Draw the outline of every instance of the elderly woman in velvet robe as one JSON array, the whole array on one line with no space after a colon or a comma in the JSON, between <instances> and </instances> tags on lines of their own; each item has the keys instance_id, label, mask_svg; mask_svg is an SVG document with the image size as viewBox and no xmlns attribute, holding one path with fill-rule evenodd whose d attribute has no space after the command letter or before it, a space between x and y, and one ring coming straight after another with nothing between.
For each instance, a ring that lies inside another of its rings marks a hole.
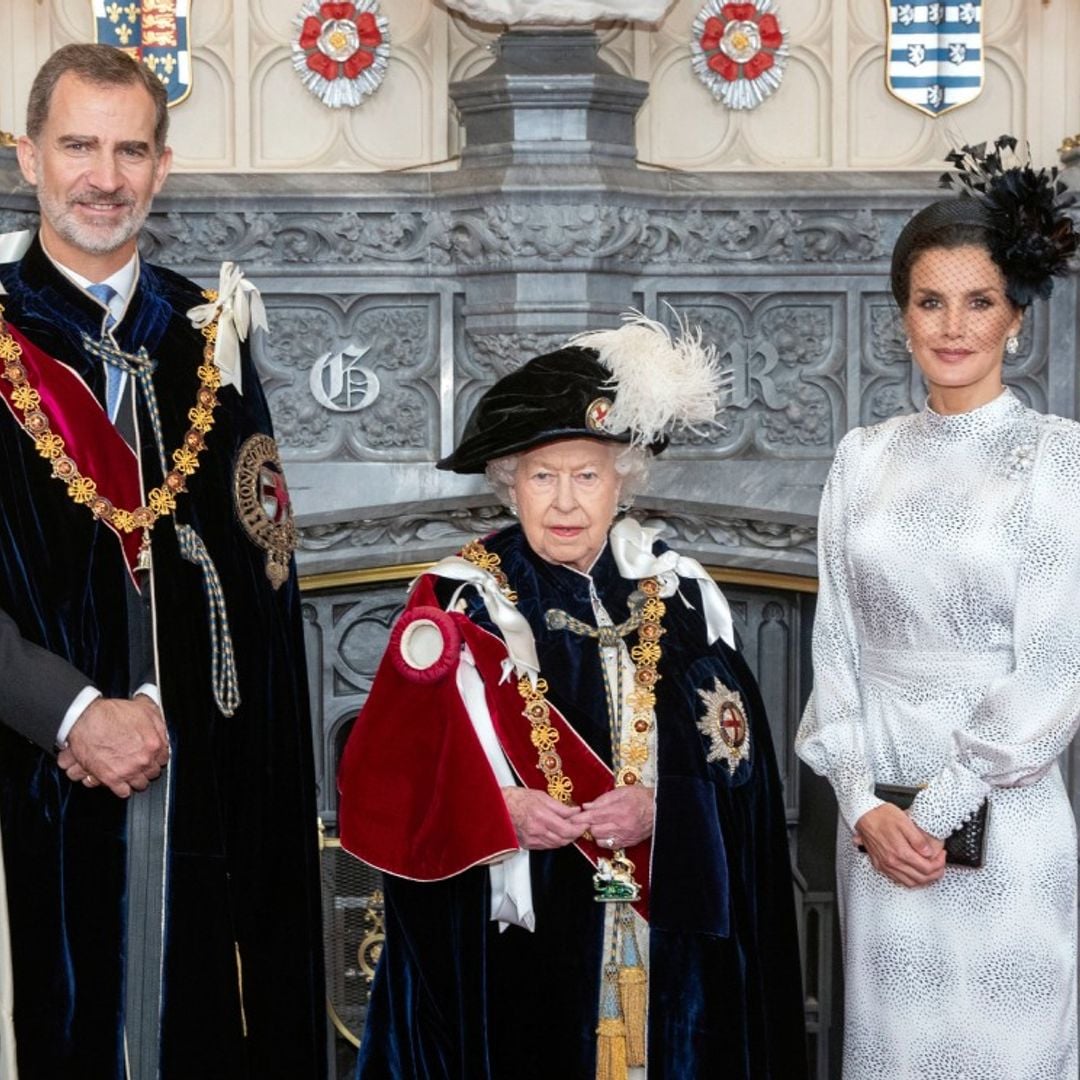
<instances>
[{"instance_id":1,"label":"elderly woman in velvet robe","mask_svg":"<svg viewBox=\"0 0 1080 1080\"><path fill-rule=\"evenodd\" d=\"M620 516L673 425L711 422L721 397L715 357L690 333L673 343L665 328L637 317L618 330L590 333L502 378L479 399L456 451L438 465L462 473L484 472L519 521L443 560L416 581L345 752L340 774L342 844L385 874L386 933L358 1064L360 1078L495 1080L533 1077L797 1080L805 1074L802 1002L784 809L769 729L755 680L737 648L728 603L697 562L679 556L633 519Z\"/></svg>"}]
</instances>

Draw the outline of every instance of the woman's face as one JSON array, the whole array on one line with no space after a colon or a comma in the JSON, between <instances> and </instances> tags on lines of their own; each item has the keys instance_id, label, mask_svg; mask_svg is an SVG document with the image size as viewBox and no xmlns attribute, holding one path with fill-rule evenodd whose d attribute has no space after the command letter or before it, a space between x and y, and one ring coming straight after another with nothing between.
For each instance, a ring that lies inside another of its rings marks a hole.
<instances>
[{"instance_id":1,"label":"woman's face","mask_svg":"<svg viewBox=\"0 0 1080 1080\"><path fill-rule=\"evenodd\" d=\"M1006 338L1019 333L1023 315L1005 295L1005 278L984 247L973 245L950 248L931 248L918 255L910 270L910 295L904 318L914 360L926 378L932 405L940 407L944 400L962 395L966 409L991 401L1001 390L1003 357Z\"/></svg>"},{"instance_id":2,"label":"woman's face","mask_svg":"<svg viewBox=\"0 0 1080 1080\"><path fill-rule=\"evenodd\" d=\"M511 489L512 497L528 543L535 552L547 561L587 572L602 549L616 512L621 482L615 468L615 459L619 448L612 444L589 439L568 439L547 444L520 455Z\"/></svg>"}]
</instances>

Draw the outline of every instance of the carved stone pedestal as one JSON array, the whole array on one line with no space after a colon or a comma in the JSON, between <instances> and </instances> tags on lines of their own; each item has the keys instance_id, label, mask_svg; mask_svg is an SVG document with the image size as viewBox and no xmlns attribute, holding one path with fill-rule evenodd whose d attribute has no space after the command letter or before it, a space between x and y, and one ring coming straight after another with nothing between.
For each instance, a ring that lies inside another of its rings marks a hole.
<instances>
[{"instance_id":1,"label":"carved stone pedestal","mask_svg":"<svg viewBox=\"0 0 1080 1080\"><path fill-rule=\"evenodd\" d=\"M647 84L617 73L598 56L599 38L590 28L507 30L496 43L497 61L479 75L449 87L465 128L465 146L457 182L464 188L497 190L487 212L503 216L513 245L509 259L497 268L489 265L466 277L463 313L466 332L481 352L499 351L496 363L505 370L559 343L578 330L612 324L633 301L634 266L602 266L602 244L582 237L579 208L565 208L549 181L556 174L599 191L633 182L637 174L634 120L647 94ZM557 256L538 266L538 252L556 252ZM508 198L507 186L517 189L517 196Z\"/></svg>"},{"instance_id":2,"label":"carved stone pedestal","mask_svg":"<svg viewBox=\"0 0 1080 1080\"><path fill-rule=\"evenodd\" d=\"M617 73L598 56L599 39L593 30L568 29L564 30L508 30L497 40L495 63L477 76L451 85L448 91L460 114L467 135L462 167L519 165L531 163L602 164L631 165L636 157L634 119L647 94L647 84Z\"/></svg>"}]
</instances>

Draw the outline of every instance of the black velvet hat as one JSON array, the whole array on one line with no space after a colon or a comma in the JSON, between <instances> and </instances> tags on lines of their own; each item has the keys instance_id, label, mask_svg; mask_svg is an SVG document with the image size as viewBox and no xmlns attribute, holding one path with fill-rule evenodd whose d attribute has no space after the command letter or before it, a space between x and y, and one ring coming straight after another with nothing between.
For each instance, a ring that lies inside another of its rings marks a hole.
<instances>
[{"instance_id":1,"label":"black velvet hat","mask_svg":"<svg viewBox=\"0 0 1080 1080\"><path fill-rule=\"evenodd\" d=\"M630 430L614 435L599 426L613 403L612 375L599 361L595 350L570 345L551 353L534 358L490 387L480 398L466 424L461 441L454 452L437 463L437 468L462 473L483 473L488 461L527 450L552 440L588 437L628 444L631 440ZM664 438L649 446L658 453L668 441Z\"/></svg>"},{"instance_id":2,"label":"black velvet hat","mask_svg":"<svg viewBox=\"0 0 1080 1080\"><path fill-rule=\"evenodd\" d=\"M534 358L498 381L480 397L467 422L457 450L436 463L438 468L461 473L482 473L490 461L559 439L590 438L642 446L658 454L667 444L671 427L712 423L719 407L723 379L712 347L702 347L700 332L690 333L685 325L679 324L680 335L674 342L667 326L630 312L620 328L582 333L556 351Z\"/></svg>"}]
</instances>

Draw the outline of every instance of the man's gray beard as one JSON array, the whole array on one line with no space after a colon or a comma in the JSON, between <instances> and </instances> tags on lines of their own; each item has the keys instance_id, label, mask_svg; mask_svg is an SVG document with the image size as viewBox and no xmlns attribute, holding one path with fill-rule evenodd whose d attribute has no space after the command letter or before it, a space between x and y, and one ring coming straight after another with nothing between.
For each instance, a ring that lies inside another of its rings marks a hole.
<instances>
[{"instance_id":1,"label":"man's gray beard","mask_svg":"<svg viewBox=\"0 0 1080 1080\"><path fill-rule=\"evenodd\" d=\"M61 238L82 252L95 255L110 254L123 246L140 231L149 213L149 202L140 210L135 206L129 207L130 213L129 217L108 230L98 227L80 224L74 217L74 206L65 200L57 200L43 194L39 188L38 199L42 214Z\"/></svg>"}]
</instances>

